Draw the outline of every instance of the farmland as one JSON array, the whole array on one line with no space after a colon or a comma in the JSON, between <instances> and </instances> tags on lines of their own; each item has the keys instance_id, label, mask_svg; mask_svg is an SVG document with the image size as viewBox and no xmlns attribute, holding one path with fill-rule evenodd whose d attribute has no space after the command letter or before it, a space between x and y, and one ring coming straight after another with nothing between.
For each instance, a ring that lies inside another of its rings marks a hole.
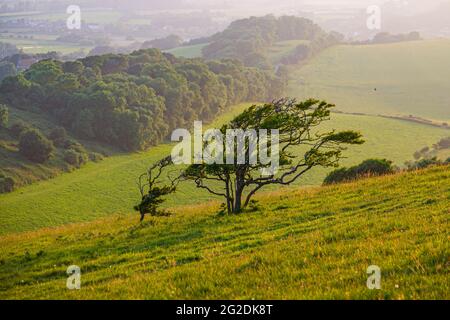
<instances>
[{"instance_id":1,"label":"farmland","mask_svg":"<svg viewBox=\"0 0 450 320\"><path fill-rule=\"evenodd\" d=\"M357 46L345 45L329 48L310 61L307 65L300 68L293 67L292 78L290 85L289 94L300 98L315 97L332 101L338 105L338 109L347 112L356 112L374 114L383 114L408 116L412 115L441 122L450 120L450 78L446 75L450 74L450 40L430 40L425 41L375 45Z\"/></svg>"}]
</instances>

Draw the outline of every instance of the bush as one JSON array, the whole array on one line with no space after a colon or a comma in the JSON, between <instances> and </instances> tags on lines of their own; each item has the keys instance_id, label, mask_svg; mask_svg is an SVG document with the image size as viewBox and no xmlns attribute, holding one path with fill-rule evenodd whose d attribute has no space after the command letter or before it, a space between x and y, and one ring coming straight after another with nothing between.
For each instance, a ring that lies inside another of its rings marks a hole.
<instances>
[{"instance_id":1,"label":"bush","mask_svg":"<svg viewBox=\"0 0 450 320\"><path fill-rule=\"evenodd\" d=\"M0 128L4 127L5 128L6 128L8 124L9 114L7 106L5 105L0 104Z\"/></svg>"},{"instance_id":2,"label":"bush","mask_svg":"<svg viewBox=\"0 0 450 320\"><path fill-rule=\"evenodd\" d=\"M407 164L408 168L408 170L419 170L428 168L428 167L440 165L444 164L443 162L439 160L435 157L431 158L429 158L423 159L419 161Z\"/></svg>"},{"instance_id":3,"label":"bush","mask_svg":"<svg viewBox=\"0 0 450 320\"><path fill-rule=\"evenodd\" d=\"M86 153L86 149L78 142L76 140L70 139L66 139L68 140L65 140L63 147L68 150L71 149L76 150L74 151L82 152Z\"/></svg>"},{"instance_id":4,"label":"bush","mask_svg":"<svg viewBox=\"0 0 450 320\"><path fill-rule=\"evenodd\" d=\"M99 162L103 160L104 158L105 157L101 154L93 152L89 154L89 160L93 162Z\"/></svg>"},{"instance_id":5,"label":"bush","mask_svg":"<svg viewBox=\"0 0 450 320\"><path fill-rule=\"evenodd\" d=\"M53 129L50 134L49 136L50 140L52 140L55 146L60 147L64 147L65 143L67 139L67 134L66 130L62 127L58 127L54 129Z\"/></svg>"},{"instance_id":6,"label":"bush","mask_svg":"<svg viewBox=\"0 0 450 320\"><path fill-rule=\"evenodd\" d=\"M21 138L20 137L24 132L29 130L32 129L31 125L23 121L20 120L16 122L10 127L10 131L13 136L17 138Z\"/></svg>"},{"instance_id":7,"label":"bush","mask_svg":"<svg viewBox=\"0 0 450 320\"><path fill-rule=\"evenodd\" d=\"M34 162L40 163L44 163L52 157L54 151L54 147L51 141L46 138L39 130L35 129L30 129L22 134L20 138L19 147L19 152L25 157L30 160Z\"/></svg>"},{"instance_id":8,"label":"bush","mask_svg":"<svg viewBox=\"0 0 450 320\"><path fill-rule=\"evenodd\" d=\"M336 170L332 172L325 178L324 183L326 185L332 184L352 181L357 180L363 177L372 176L380 176L390 174L395 171L391 161L384 159L369 159L356 166L348 168L341 168Z\"/></svg>"},{"instance_id":9,"label":"bush","mask_svg":"<svg viewBox=\"0 0 450 320\"><path fill-rule=\"evenodd\" d=\"M15 182L12 178L3 176L4 175L0 175L0 193L6 193L11 192L13 191L15 186Z\"/></svg>"},{"instance_id":10,"label":"bush","mask_svg":"<svg viewBox=\"0 0 450 320\"><path fill-rule=\"evenodd\" d=\"M78 168L80 167L88 161L88 157L86 153L84 152L80 152L74 149L70 149L65 152L64 156L64 160L69 164Z\"/></svg>"}]
</instances>

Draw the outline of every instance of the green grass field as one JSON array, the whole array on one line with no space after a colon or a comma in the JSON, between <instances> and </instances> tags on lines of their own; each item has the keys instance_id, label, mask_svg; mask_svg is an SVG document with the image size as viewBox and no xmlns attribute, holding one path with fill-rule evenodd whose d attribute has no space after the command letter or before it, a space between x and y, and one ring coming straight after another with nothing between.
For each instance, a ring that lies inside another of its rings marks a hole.
<instances>
[{"instance_id":1,"label":"green grass field","mask_svg":"<svg viewBox=\"0 0 450 320\"><path fill-rule=\"evenodd\" d=\"M16 13L8 13L0 14L0 22L4 21L20 19L39 20L58 21L64 21L71 15L66 13L65 9L63 9L53 12L43 12L35 11ZM81 17L83 22L88 23L105 24L114 23L118 22L121 17L121 13L117 11L108 9L85 9L81 6Z\"/></svg>"},{"instance_id":2,"label":"green grass field","mask_svg":"<svg viewBox=\"0 0 450 320\"><path fill-rule=\"evenodd\" d=\"M268 56L271 62L274 64L280 63L281 59L293 52L297 46L301 44L306 44L310 42L307 40L290 40L288 41L283 41L275 43L273 46L268 49Z\"/></svg>"},{"instance_id":3,"label":"green grass field","mask_svg":"<svg viewBox=\"0 0 450 320\"><path fill-rule=\"evenodd\" d=\"M7 130L0 128L0 174L10 177L14 179L17 187L54 177L63 172L67 172L71 170L70 166L63 160L64 156L64 148L57 148L54 157L45 163L39 164L29 161L19 154L18 146L19 144L19 139L10 135ZM10 106L9 111L9 122L10 126L19 121L23 121L27 123L31 126L38 129L48 136L56 123L42 113L21 110ZM105 154L111 154L115 152L111 149L91 142L81 141L89 151Z\"/></svg>"},{"instance_id":4,"label":"green grass field","mask_svg":"<svg viewBox=\"0 0 450 320\"><path fill-rule=\"evenodd\" d=\"M18 38L18 34L14 34L14 38L11 38L9 34L4 34L0 35L0 42L3 42L12 44L23 50L26 53L32 54L37 53L44 53L51 52L55 51L63 54L67 54L84 50L86 54L94 47L74 45L57 41L54 40L57 38L39 34L35 35L27 32L26 35L29 36L33 36L33 39L28 39Z\"/></svg>"},{"instance_id":5,"label":"green grass field","mask_svg":"<svg viewBox=\"0 0 450 320\"><path fill-rule=\"evenodd\" d=\"M290 299L450 299L449 273L450 249L449 245L450 171L447 166L423 171L365 180L350 184L304 190L300 189L290 192L276 192L259 197L261 208L258 212L222 217L215 215L219 205L215 203L176 208L174 216L167 218L149 218L142 224L138 224L138 218L115 215L90 223L72 225L46 230L0 237L0 299ZM66 287L66 270L71 264L81 267L81 290L70 291ZM381 268L381 290L368 290L366 269L374 264Z\"/></svg>"},{"instance_id":6,"label":"green grass field","mask_svg":"<svg viewBox=\"0 0 450 320\"><path fill-rule=\"evenodd\" d=\"M198 44L200 45L184 46L180 47L169 50L167 50L167 52L172 54L176 56L176 57L193 58L197 58L202 57L202 49L209 44Z\"/></svg>"},{"instance_id":7,"label":"green grass field","mask_svg":"<svg viewBox=\"0 0 450 320\"><path fill-rule=\"evenodd\" d=\"M136 178L147 169L149 165L165 156L170 154L172 146L167 144L153 148L147 152L112 156L98 163L90 163L81 169L71 173L65 173L51 180L39 182L20 189L10 194L0 195L0 234L20 231L33 230L44 227L56 226L74 222L87 221L113 214L129 214L131 209L140 198L136 186ZM448 130L402 121L370 116L359 116L334 114L332 122L327 124L323 129L352 129L361 131L365 138L367 144L350 148L345 154L348 158L343 160L342 165L354 165L368 158L387 158L393 160L399 166L408 160L412 160L412 154L424 146L428 146L449 135ZM192 184L183 184L175 195L168 200L167 206L202 203L211 199L211 195L194 188ZM312 186L321 184L328 171L317 168L298 182L298 186ZM234 108L210 126L216 127L229 120L248 106L244 104Z\"/></svg>"},{"instance_id":8,"label":"green grass field","mask_svg":"<svg viewBox=\"0 0 450 320\"><path fill-rule=\"evenodd\" d=\"M304 43L309 41L301 40L292 40L286 41L278 42L268 49L268 53L267 54L270 61L275 64L279 63L281 59L293 51L299 44ZM178 57L193 58L202 57L202 49L209 44L198 44L200 45L184 46L180 47L169 50L167 52L171 53Z\"/></svg>"},{"instance_id":9,"label":"green grass field","mask_svg":"<svg viewBox=\"0 0 450 320\"><path fill-rule=\"evenodd\" d=\"M329 48L310 61L308 65L295 69L292 75L289 94L300 98L315 97L332 101L338 105L340 110L347 112L358 112L374 114L411 115L441 121L450 121L450 55L450 40L429 40L431 41L408 42L391 44L360 46L345 45Z\"/></svg>"}]
</instances>

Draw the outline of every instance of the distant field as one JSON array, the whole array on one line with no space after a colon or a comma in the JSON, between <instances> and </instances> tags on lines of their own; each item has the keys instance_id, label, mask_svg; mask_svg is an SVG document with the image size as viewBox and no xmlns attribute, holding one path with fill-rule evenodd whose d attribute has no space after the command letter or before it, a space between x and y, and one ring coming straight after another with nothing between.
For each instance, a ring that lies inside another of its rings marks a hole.
<instances>
[{"instance_id":1,"label":"distant field","mask_svg":"<svg viewBox=\"0 0 450 320\"><path fill-rule=\"evenodd\" d=\"M295 50L295 48L301 44L309 43L309 41L307 40L291 40L289 41L284 41L275 43L272 47L269 48L268 52L268 56L272 63L276 64L280 62L282 58L283 58L291 53Z\"/></svg>"},{"instance_id":2,"label":"distant field","mask_svg":"<svg viewBox=\"0 0 450 320\"><path fill-rule=\"evenodd\" d=\"M0 42L6 42L15 45L26 53L44 53L54 51L66 54L83 50L87 53L94 47L89 47L70 44L56 41L56 37L47 35L34 34L30 31L31 32L24 33L28 36L32 36L34 39L28 39L18 38L17 32L12 39L9 34L4 34L4 33L0 35Z\"/></svg>"},{"instance_id":3,"label":"distant field","mask_svg":"<svg viewBox=\"0 0 450 320\"><path fill-rule=\"evenodd\" d=\"M148 218L140 225L136 217L112 216L90 223L65 226L54 229L0 237L0 299L272 299L380 299L384 300L423 299L450 299L449 274L448 266L450 253L448 244L450 171L448 167L366 180L344 185L286 192L280 191L260 197L260 209L256 212L224 217L217 217L218 203L177 208L173 216L166 218ZM66 269L73 264L81 267L81 290L68 290ZM366 269L373 264L381 268L381 290L368 290Z\"/></svg>"},{"instance_id":4,"label":"distant field","mask_svg":"<svg viewBox=\"0 0 450 320\"><path fill-rule=\"evenodd\" d=\"M278 42L268 49L268 57L272 63L276 64L280 62L281 59L293 51L299 44L309 42L304 40L292 40L290 41L286 41ZM209 44L199 44L201 45L186 46L180 47L166 51L173 54L176 56L180 56L182 57L191 58L202 57L202 49Z\"/></svg>"},{"instance_id":5,"label":"distant field","mask_svg":"<svg viewBox=\"0 0 450 320\"><path fill-rule=\"evenodd\" d=\"M26 53L45 53L51 51L56 51L65 54L76 52L84 49L87 54L93 47L80 46L56 41L57 36L36 33L34 29L5 28L5 30L0 30L0 42L7 42L15 45ZM36 12L8 13L0 14L0 22L5 22L9 20L25 19L30 20L45 20L53 22L59 21L64 22L70 15L62 9L51 13L43 12ZM81 5L82 10L81 13L82 23L108 24L118 22L122 15L117 11L106 9L83 9ZM32 36L34 39L23 39L24 36L28 37Z\"/></svg>"},{"instance_id":6,"label":"distant field","mask_svg":"<svg viewBox=\"0 0 450 320\"><path fill-rule=\"evenodd\" d=\"M40 12L36 11L32 12L14 13L8 13L0 14L0 21L4 21L20 19L26 18L32 20L65 21L70 15L65 12L67 11L62 9L51 13L45 12ZM105 24L118 22L121 16L121 14L117 11L112 10L108 9L83 9L81 5L81 10L82 20L87 23L92 23Z\"/></svg>"},{"instance_id":7,"label":"distant field","mask_svg":"<svg viewBox=\"0 0 450 320\"><path fill-rule=\"evenodd\" d=\"M138 175L145 171L150 164L169 154L171 150L171 145L161 145L143 153L113 156L98 163L91 163L72 173L61 175L53 179L22 188L10 194L0 195L0 234L19 231L32 230L44 227L60 225L73 222L86 221L116 213L129 214L133 206L139 199L135 181ZM413 153L425 146L429 146L449 134L448 130L402 121L370 116L356 116L336 114L326 128L331 129L354 129L362 132L367 142L364 146L351 147L345 154L348 158L341 162L345 165L355 164L372 157L392 159L396 164L401 165L407 160L412 160ZM210 195L195 188L190 184L183 184L175 196L170 198L166 206L203 203L211 199ZM325 170L317 169L299 181L298 185L308 186L321 184L326 174ZM249 105L240 105L216 122L213 126L228 120Z\"/></svg>"},{"instance_id":8,"label":"distant field","mask_svg":"<svg viewBox=\"0 0 450 320\"><path fill-rule=\"evenodd\" d=\"M450 121L450 40L432 40L391 44L360 46L352 46L348 45L333 47L322 52L307 65L293 71L289 91L290 95L303 98L308 97L316 97L329 100L338 105L338 109L347 112L358 112L374 114L412 115L439 121Z\"/></svg>"},{"instance_id":9,"label":"distant field","mask_svg":"<svg viewBox=\"0 0 450 320\"><path fill-rule=\"evenodd\" d=\"M201 45L185 46L176 48L169 50L166 51L178 57L193 58L203 57L202 56L202 49L209 44L199 44Z\"/></svg>"}]
</instances>

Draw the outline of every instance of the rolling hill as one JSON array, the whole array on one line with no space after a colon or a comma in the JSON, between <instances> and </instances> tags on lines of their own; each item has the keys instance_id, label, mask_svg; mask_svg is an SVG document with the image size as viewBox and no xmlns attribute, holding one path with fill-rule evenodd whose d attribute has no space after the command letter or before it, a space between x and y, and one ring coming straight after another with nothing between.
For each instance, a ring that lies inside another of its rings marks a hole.
<instances>
[{"instance_id":1,"label":"rolling hill","mask_svg":"<svg viewBox=\"0 0 450 320\"><path fill-rule=\"evenodd\" d=\"M167 52L172 54L176 56L176 57L193 58L201 58L202 56L202 49L208 44L198 44L200 45L195 45L178 47L173 49L167 50Z\"/></svg>"},{"instance_id":2,"label":"rolling hill","mask_svg":"<svg viewBox=\"0 0 450 320\"><path fill-rule=\"evenodd\" d=\"M9 299L278 299L450 299L448 278L450 250L448 242L450 195L450 167L438 167L426 170L364 180L349 184L287 192L279 191L259 197L261 209L236 216L217 217L218 202L174 208L175 214L168 218L149 218L142 224L138 224L138 218L115 215L92 222L0 237L0 299ZM81 267L81 290L70 291L66 287L66 270L71 264ZM382 274L381 290L368 290L366 269L372 265L380 266Z\"/></svg>"},{"instance_id":3,"label":"rolling hill","mask_svg":"<svg viewBox=\"0 0 450 320\"><path fill-rule=\"evenodd\" d=\"M109 157L98 163L90 163L75 172L63 174L53 179L36 183L17 190L13 193L0 195L0 234L31 230L77 222L88 221L113 214L128 214L139 198L136 183L137 177L146 170L149 165L165 156L170 154L172 146L167 143L141 153L123 154ZM342 165L354 165L368 158L389 158L399 165L412 158L413 153L424 146L430 145L448 135L448 130L403 121L371 116L360 116L340 114L334 114L331 122L325 125L324 129L352 129L361 131L366 141L365 145L352 147L345 153L347 158L342 161ZM167 201L166 206L203 203L211 199L211 195L204 191L198 190L191 184L183 183L176 194ZM327 173L323 168L310 173L298 182L297 186L316 186L321 184ZM216 127L230 120L249 105L243 104L237 106L210 125Z\"/></svg>"},{"instance_id":4,"label":"rolling hill","mask_svg":"<svg viewBox=\"0 0 450 320\"><path fill-rule=\"evenodd\" d=\"M347 112L357 112L375 114L402 115L407 116L412 115L442 122L450 120L450 79L448 75L450 71L450 40L431 40L427 41L408 42L389 44L357 46L353 45L343 45L330 48L321 53L310 61L307 65L300 67L293 67L292 80L290 84L289 94L300 98L315 97L332 101L338 105L340 110Z\"/></svg>"}]
</instances>

